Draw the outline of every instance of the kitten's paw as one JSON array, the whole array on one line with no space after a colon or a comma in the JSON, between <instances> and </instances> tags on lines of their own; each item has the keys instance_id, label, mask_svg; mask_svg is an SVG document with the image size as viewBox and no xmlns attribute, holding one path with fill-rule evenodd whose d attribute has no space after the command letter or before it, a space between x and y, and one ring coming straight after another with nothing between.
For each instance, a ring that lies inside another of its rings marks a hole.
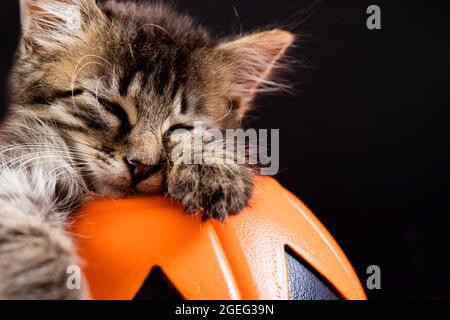
<instances>
[{"instance_id":1,"label":"kitten's paw","mask_svg":"<svg viewBox=\"0 0 450 320\"><path fill-rule=\"evenodd\" d=\"M203 212L202 220L213 219L224 221L227 216L237 214L247 206L252 195L254 171L249 167L237 165L198 165L180 164L172 167L168 175L167 184L167 191L169 196L174 199L181 202L187 212L192 214L196 214L201 211Z\"/></svg>"},{"instance_id":2,"label":"kitten's paw","mask_svg":"<svg viewBox=\"0 0 450 320\"><path fill-rule=\"evenodd\" d=\"M76 300L88 298L87 290L82 290L85 286L84 279L79 279L82 288L76 288L76 279L71 283L69 277L73 273L67 267L75 265L76 259L70 239L66 237L61 230L57 230L32 220L26 223L11 221L11 223L0 223L0 299L9 299L18 300L27 299L51 300L70 299Z\"/></svg>"}]
</instances>

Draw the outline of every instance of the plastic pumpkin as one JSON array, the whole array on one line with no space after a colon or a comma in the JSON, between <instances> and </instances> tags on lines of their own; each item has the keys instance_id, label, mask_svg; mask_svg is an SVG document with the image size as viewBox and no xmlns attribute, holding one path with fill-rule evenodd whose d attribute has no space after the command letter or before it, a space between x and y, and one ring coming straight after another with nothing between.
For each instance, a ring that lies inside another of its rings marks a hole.
<instances>
[{"instance_id":1,"label":"plastic pumpkin","mask_svg":"<svg viewBox=\"0 0 450 320\"><path fill-rule=\"evenodd\" d=\"M239 215L230 217L223 224L216 221L202 222L199 216L186 215L180 205L163 196L155 196L115 200L106 199L89 203L78 216L73 226L79 252L84 262L84 270L93 299L323 299L366 299L364 291L350 263L331 235L304 204L272 178L257 178L254 194L250 206Z\"/></svg>"}]
</instances>

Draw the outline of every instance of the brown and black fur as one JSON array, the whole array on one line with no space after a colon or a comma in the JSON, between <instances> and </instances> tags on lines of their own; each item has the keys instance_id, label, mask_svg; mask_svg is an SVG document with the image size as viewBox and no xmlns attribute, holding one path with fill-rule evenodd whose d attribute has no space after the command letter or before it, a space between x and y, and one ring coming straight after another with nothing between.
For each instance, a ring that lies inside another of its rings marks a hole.
<instances>
[{"instance_id":1,"label":"brown and black fur","mask_svg":"<svg viewBox=\"0 0 450 320\"><path fill-rule=\"evenodd\" d=\"M214 40L203 27L194 24L192 19L160 4L109 1L97 3L93 0L23 0L23 36L11 79L11 113L0 134L0 298L78 299L88 297L88 290L85 284L81 290L68 290L65 283L67 266L78 263L71 239L65 230L74 209L88 199L98 195L115 197L162 192L181 203L190 214L202 213L204 218L224 220L228 214L237 214L247 205L252 193L252 181L255 171L250 165L233 163L203 164L186 164L170 156L174 144L170 134L177 128L191 129L194 121L202 121L207 128L238 128L257 91L270 90L278 86L270 77L274 68L280 67L278 60L294 39L290 33L280 30L271 30L229 40ZM191 145L189 138L184 144Z\"/></svg>"}]
</instances>

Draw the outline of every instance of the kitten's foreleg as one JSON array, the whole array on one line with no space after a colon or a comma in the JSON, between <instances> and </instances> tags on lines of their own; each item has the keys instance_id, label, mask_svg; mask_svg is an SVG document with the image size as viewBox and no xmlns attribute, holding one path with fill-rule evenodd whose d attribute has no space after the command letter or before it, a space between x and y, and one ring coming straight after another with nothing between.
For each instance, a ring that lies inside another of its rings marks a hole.
<instances>
[{"instance_id":1,"label":"kitten's foreleg","mask_svg":"<svg viewBox=\"0 0 450 320\"><path fill-rule=\"evenodd\" d=\"M0 299L81 299L86 297L87 288L85 282L79 279L81 285L79 288L68 283L70 274L68 272L70 266L77 265L78 261L72 241L64 229L66 214L55 209L55 203L51 193L52 184L45 180L44 173L14 171L7 169L0 172Z\"/></svg>"},{"instance_id":2,"label":"kitten's foreleg","mask_svg":"<svg viewBox=\"0 0 450 320\"><path fill-rule=\"evenodd\" d=\"M224 221L227 216L237 214L248 205L253 192L253 179L256 174L256 166L248 163L249 156L247 146L237 146L233 148L228 148L230 142L225 140L212 141L202 140L201 145L196 145L196 136L199 132L180 139L173 147L167 157L169 162L167 174L166 187L168 195L182 204L187 212L193 214L203 212L203 219L213 219Z\"/></svg>"}]
</instances>

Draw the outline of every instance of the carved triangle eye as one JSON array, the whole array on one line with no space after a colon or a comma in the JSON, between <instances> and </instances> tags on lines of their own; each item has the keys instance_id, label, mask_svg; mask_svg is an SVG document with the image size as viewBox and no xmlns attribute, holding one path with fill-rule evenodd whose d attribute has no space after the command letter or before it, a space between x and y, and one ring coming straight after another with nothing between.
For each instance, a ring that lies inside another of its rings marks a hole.
<instances>
[{"instance_id":1,"label":"carved triangle eye","mask_svg":"<svg viewBox=\"0 0 450 320\"><path fill-rule=\"evenodd\" d=\"M294 251L287 247L286 247L285 252L288 275L289 295L291 300L339 300L341 299L334 287L305 261L298 256Z\"/></svg>"},{"instance_id":2,"label":"carved triangle eye","mask_svg":"<svg viewBox=\"0 0 450 320\"><path fill-rule=\"evenodd\" d=\"M133 300L184 300L182 296L172 283L164 273L160 267L156 266L153 268Z\"/></svg>"}]
</instances>

